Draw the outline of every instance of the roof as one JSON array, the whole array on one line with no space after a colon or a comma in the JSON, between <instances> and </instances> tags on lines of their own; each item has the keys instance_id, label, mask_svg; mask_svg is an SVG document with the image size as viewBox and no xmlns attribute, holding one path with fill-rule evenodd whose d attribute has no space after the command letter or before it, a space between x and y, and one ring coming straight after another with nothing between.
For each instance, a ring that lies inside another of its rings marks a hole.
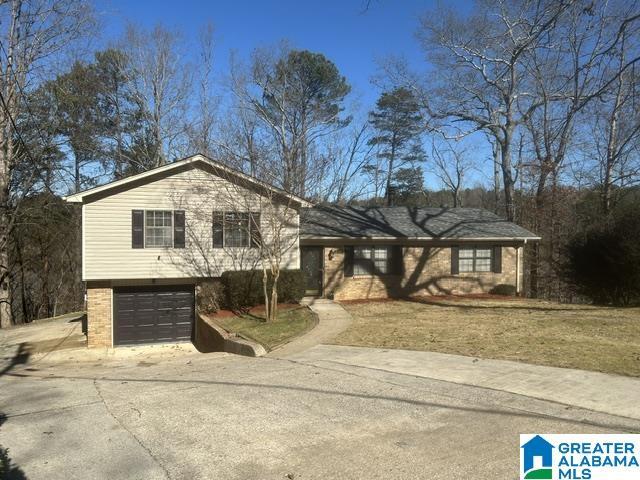
<instances>
[{"instance_id":1,"label":"roof","mask_svg":"<svg viewBox=\"0 0 640 480\"><path fill-rule=\"evenodd\" d=\"M301 237L306 238L397 238L430 239L466 239L489 240L494 239L537 240L541 237L484 209L466 208L428 208L406 207L323 207L305 208L301 213Z\"/></svg>"},{"instance_id":2,"label":"roof","mask_svg":"<svg viewBox=\"0 0 640 480\"><path fill-rule=\"evenodd\" d=\"M108 196L110 190L116 191L124 186L126 188L129 183L131 187L142 183L146 180L150 182L155 180L158 176L169 175L173 172L189 166L200 167L208 167L214 170L218 175L222 174L234 177L248 183L274 192L298 203L303 206L312 206L311 202L293 194L248 175L221 163L213 160L201 154L197 154L192 156L124 178L110 182L106 184L89 189L66 196L64 200L75 203L81 203L85 202L87 198L99 194L103 196Z\"/></svg>"}]
</instances>

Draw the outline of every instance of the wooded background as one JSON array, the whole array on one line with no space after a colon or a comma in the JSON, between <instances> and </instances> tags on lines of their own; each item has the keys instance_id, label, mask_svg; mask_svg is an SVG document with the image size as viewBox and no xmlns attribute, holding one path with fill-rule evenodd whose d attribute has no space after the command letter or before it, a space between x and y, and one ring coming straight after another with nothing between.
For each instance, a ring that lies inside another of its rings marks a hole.
<instances>
[{"instance_id":1,"label":"wooded background","mask_svg":"<svg viewBox=\"0 0 640 480\"><path fill-rule=\"evenodd\" d=\"M565 301L585 301L566 278L566 247L594 227L639 207L640 72L636 68L640 55L640 8L636 1L538 0L478 0L469 14L442 7L416 18L416 40L424 50L425 62L420 66L401 60L402 52L383 61L371 88L381 92L376 104L365 106L365 116L349 102L350 83L323 53L296 49L284 42L275 46L257 45L249 60L232 56L227 75L221 79L214 71L215 27L203 24L197 33L198 59L185 55L186 33L159 25L149 30L130 24L121 38L98 52L88 46L100 32L96 15L88 3L77 0L0 0L0 327L81 309L84 295L80 272L80 211L60 199L64 195L136 173L199 152L319 203L486 208L539 234L543 241L526 249L526 291L529 296ZM425 173L440 180L426 184Z\"/></svg>"}]
</instances>

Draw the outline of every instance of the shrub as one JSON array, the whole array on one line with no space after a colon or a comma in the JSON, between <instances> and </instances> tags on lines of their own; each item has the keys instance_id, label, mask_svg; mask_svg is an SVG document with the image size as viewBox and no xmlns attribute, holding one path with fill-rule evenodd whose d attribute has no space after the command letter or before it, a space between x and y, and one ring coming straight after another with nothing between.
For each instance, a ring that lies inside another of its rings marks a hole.
<instances>
[{"instance_id":1,"label":"shrub","mask_svg":"<svg viewBox=\"0 0 640 480\"><path fill-rule=\"evenodd\" d=\"M504 284L498 284L491 289L489 293L496 295L509 296L515 296L517 292L516 293L516 288L514 285Z\"/></svg>"},{"instance_id":2,"label":"shrub","mask_svg":"<svg viewBox=\"0 0 640 480\"><path fill-rule=\"evenodd\" d=\"M640 221L640 213L627 209L600 225L591 228L571 240L567 245L565 272L567 279L579 293L586 296L598 304L628 305L640 302Z\"/></svg>"},{"instance_id":3,"label":"shrub","mask_svg":"<svg viewBox=\"0 0 640 480\"><path fill-rule=\"evenodd\" d=\"M198 310L207 314L214 313L223 308L226 299L225 296L225 288L221 281L215 281L211 282L206 282L199 285L197 297Z\"/></svg>"},{"instance_id":4,"label":"shrub","mask_svg":"<svg viewBox=\"0 0 640 480\"><path fill-rule=\"evenodd\" d=\"M241 311L264 303L263 280L263 270L248 270L246 271L227 271L222 274L221 280L225 289L226 307L237 311ZM304 276L302 270L281 270L278 281L277 288L279 302L288 303L298 303L304 295ZM268 288L272 288L271 277L269 273Z\"/></svg>"},{"instance_id":5,"label":"shrub","mask_svg":"<svg viewBox=\"0 0 640 480\"><path fill-rule=\"evenodd\" d=\"M281 303L299 303L305 292L305 280L303 272L300 270L281 270L278 282L278 298Z\"/></svg>"}]
</instances>

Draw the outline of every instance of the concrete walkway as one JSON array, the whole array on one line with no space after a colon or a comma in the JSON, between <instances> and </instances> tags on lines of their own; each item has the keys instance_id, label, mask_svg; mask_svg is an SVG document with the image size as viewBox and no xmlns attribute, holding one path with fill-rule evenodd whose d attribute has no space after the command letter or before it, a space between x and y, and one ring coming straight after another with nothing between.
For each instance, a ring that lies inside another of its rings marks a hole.
<instances>
[{"instance_id":1,"label":"concrete walkway","mask_svg":"<svg viewBox=\"0 0 640 480\"><path fill-rule=\"evenodd\" d=\"M303 352L317 345L329 342L348 327L351 321L351 316L342 306L330 300L329 299L305 299L311 310L318 316L318 324L310 331L306 334L270 352L268 356L279 358L285 357Z\"/></svg>"},{"instance_id":2,"label":"concrete walkway","mask_svg":"<svg viewBox=\"0 0 640 480\"><path fill-rule=\"evenodd\" d=\"M640 419L640 379L636 378L570 369L540 366L510 361L476 359L478 358L430 352L321 345L289 358L297 361L318 366L339 365L391 372L498 390L634 419Z\"/></svg>"}]
</instances>

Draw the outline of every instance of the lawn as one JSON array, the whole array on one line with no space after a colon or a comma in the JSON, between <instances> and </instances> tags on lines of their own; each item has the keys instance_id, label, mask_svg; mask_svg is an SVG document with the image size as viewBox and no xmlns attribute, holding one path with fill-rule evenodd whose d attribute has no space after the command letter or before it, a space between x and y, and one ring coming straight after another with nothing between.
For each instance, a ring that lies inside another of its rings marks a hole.
<instances>
[{"instance_id":1,"label":"lawn","mask_svg":"<svg viewBox=\"0 0 640 480\"><path fill-rule=\"evenodd\" d=\"M282 307L279 311L277 320L272 322L265 322L264 309L252 309L250 313L240 315L214 316L214 321L227 330L256 341L263 345L268 351L280 345L289 342L294 338L310 330L316 323L315 315L305 306L289 307Z\"/></svg>"},{"instance_id":2,"label":"lawn","mask_svg":"<svg viewBox=\"0 0 640 480\"><path fill-rule=\"evenodd\" d=\"M335 344L358 346L422 350L486 358L512 360L536 364L581 369L634 376L640 376L640 308L615 308L580 305L568 305L528 299L450 299L424 298L413 301L387 301L343 304L353 317L353 324L335 340Z\"/></svg>"}]
</instances>

